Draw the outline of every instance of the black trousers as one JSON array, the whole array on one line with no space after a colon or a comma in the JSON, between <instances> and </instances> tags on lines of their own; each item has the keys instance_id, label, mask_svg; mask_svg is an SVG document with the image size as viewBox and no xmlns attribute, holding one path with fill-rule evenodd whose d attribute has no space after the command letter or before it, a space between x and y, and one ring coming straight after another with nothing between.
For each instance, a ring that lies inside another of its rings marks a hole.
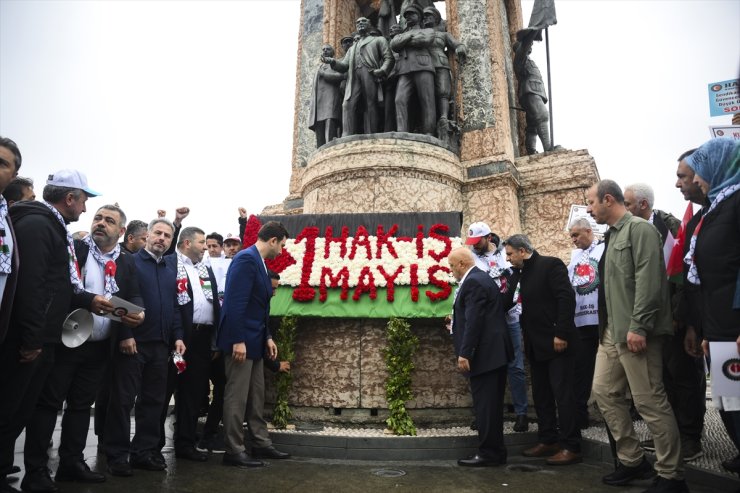
<instances>
[{"instance_id":1,"label":"black trousers","mask_svg":"<svg viewBox=\"0 0 740 493\"><path fill-rule=\"evenodd\" d=\"M706 382L703 359L690 356L684 351L683 342L686 329L680 329L674 336L666 338L663 347L663 380L669 402L673 410L682 439L690 439L698 442L701 439L706 409Z\"/></svg>"},{"instance_id":2,"label":"black trousers","mask_svg":"<svg viewBox=\"0 0 740 493\"><path fill-rule=\"evenodd\" d=\"M216 359L211 361L210 366L210 373L209 377L213 385L213 396L208 411L207 419L203 431L204 436L208 437L216 435L218 431L218 427L223 418L224 393L226 381L224 359L223 353Z\"/></svg>"},{"instance_id":3,"label":"black trousers","mask_svg":"<svg viewBox=\"0 0 740 493\"><path fill-rule=\"evenodd\" d=\"M20 363L20 340L6 339L0 346L0 395L4 399L0 409L0 479L8 474L13 466L15 442L27 423L35 408L39 396L44 386L47 377L54 363L56 344L44 345L40 355L33 361L29 363Z\"/></svg>"},{"instance_id":4,"label":"black trousers","mask_svg":"<svg viewBox=\"0 0 740 493\"><path fill-rule=\"evenodd\" d=\"M129 453L133 461L145 458L157 450L160 438L160 417L165 401L169 346L162 341L137 342L137 355L127 355L117 351L113 357L113 377L104 432L107 454L109 463L123 462L128 459ZM135 436L130 440L130 414L135 405Z\"/></svg>"},{"instance_id":5,"label":"black trousers","mask_svg":"<svg viewBox=\"0 0 740 493\"><path fill-rule=\"evenodd\" d=\"M533 398L538 421L538 439L540 443L549 444L559 443L561 448L580 453L581 435L576 422L574 384L575 353L578 348L577 344L550 360L540 361L530 358L530 363Z\"/></svg>"},{"instance_id":6,"label":"black trousers","mask_svg":"<svg viewBox=\"0 0 740 493\"><path fill-rule=\"evenodd\" d=\"M174 440L176 450L195 447L197 440L197 426L203 388L207 385L211 362L211 343L214 329L212 325L196 325L192 329L185 343L187 348L184 357L187 363L187 367L185 371L178 375L173 364L168 371L167 398L160 418L161 434L159 444L161 449L165 444L164 426L166 418L169 399L175 392L176 408L176 428Z\"/></svg>"},{"instance_id":7,"label":"black trousers","mask_svg":"<svg viewBox=\"0 0 740 493\"><path fill-rule=\"evenodd\" d=\"M503 419L504 397L507 372L507 366L505 365L500 368L483 374L469 377L479 438L478 450L481 456L494 460L506 461L507 453L504 443L503 430Z\"/></svg>"},{"instance_id":8,"label":"black trousers","mask_svg":"<svg viewBox=\"0 0 740 493\"><path fill-rule=\"evenodd\" d=\"M576 410L576 422L577 426L588 425L588 402L592 388L596 357L599 343L599 331L597 325L577 327L578 333L580 337L580 350L575 353L575 373L574 390Z\"/></svg>"},{"instance_id":9,"label":"black trousers","mask_svg":"<svg viewBox=\"0 0 740 493\"><path fill-rule=\"evenodd\" d=\"M61 440L59 446L60 465L71 464L84 459L83 452L86 443L90 419L90 411L96 397L97 391L103 380L109 356L109 340L87 342L76 348L71 348L61 345L57 348L53 367L48 377L31 418L26 428L26 439L24 447L24 459L26 470L33 471L47 466L48 458L47 448L55 427L58 413L66 400L67 404L63 414Z\"/></svg>"}]
</instances>

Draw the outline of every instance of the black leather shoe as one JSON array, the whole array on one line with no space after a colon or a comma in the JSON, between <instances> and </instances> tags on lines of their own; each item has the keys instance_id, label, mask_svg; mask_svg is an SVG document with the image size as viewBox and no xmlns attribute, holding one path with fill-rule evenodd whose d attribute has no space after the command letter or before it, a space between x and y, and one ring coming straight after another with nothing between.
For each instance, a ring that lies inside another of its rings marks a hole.
<instances>
[{"instance_id":1,"label":"black leather shoe","mask_svg":"<svg viewBox=\"0 0 740 493\"><path fill-rule=\"evenodd\" d=\"M110 474L115 476L122 477L129 477L133 476L133 471L131 465L127 462L115 462L113 463L108 463L107 469Z\"/></svg>"},{"instance_id":2,"label":"black leather shoe","mask_svg":"<svg viewBox=\"0 0 740 493\"><path fill-rule=\"evenodd\" d=\"M478 454L477 454L465 459L459 459L457 462L459 466L468 467L478 467L495 466L502 465L506 464L506 458L499 459L495 459L484 457Z\"/></svg>"},{"instance_id":3,"label":"black leather shoe","mask_svg":"<svg viewBox=\"0 0 740 493\"><path fill-rule=\"evenodd\" d=\"M161 451L155 451L151 453L151 458L155 461L162 464L166 469L166 460Z\"/></svg>"},{"instance_id":4,"label":"black leather shoe","mask_svg":"<svg viewBox=\"0 0 740 493\"><path fill-rule=\"evenodd\" d=\"M197 451L194 447L182 448L184 449L176 450L175 454L176 458L190 460L190 461L205 462L208 460L208 455L209 454Z\"/></svg>"},{"instance_id":5,"label":"black leather shoe","mask_svg":"<svg viewBox=\"0 0 740 493\"><path fill-rule=\"evenodd\" d=\"M27 471L21 483L21 489L26 492L35 493L57 493L59 490L58 486L52 481L49 470L45 467L31 471Z\"/></svg>"},{"instance_id":6,"label":"black leather shoe","mask_svg":"<svg viewBox=\"0 0 740 493\"><path fill-rule=\"evenodd\" d=\"M18 474L21 470L21 468L19 466L13 465L8 473L9 475Z\"/></svg>"},{"instance_id":7,"label":"black leather shoe","mask_svg":"<svg viewBox=\"0 0 740 493\"><path fill-rule=\"evenodd\" d=\"M527 415L517 415L515 423L512 429L516 432L527 432L529 428L528 418Z\"/></svg>"},{"instance_id":8,"label":"black leather shoe","mask_svg":"<svg viewBox=\"0 0 740 493\"><path fill-rule=\"evenodd\" d=\"M137 469L141 469L151 471L165 471L166 465L162 462L153 456L149 456L147 457L141 458L131 462L131 467Z\"/></svg>"},{"instance_id":9,"label":"black leather shoe","mask_svg":"<svg viewBox=\"0 0 740 493\"><path fill-rule=\"evenodd\" d=\"M627 466L620 463L619 464L614 472L603 477L602 480L605 484L613 486L620 486L625 485L636 479L649 479L655 476L655 472L652 465L651 465L644 456L642 462L636 466Z\"/></svg>"},{"instance_id":10,"label":"black leather shoe","mask_svg":"<svg viewBox=\"0 0 740 493\"><path fill-rule=\"evenodd\" d=\"M726 470L739 474L740 474L740 455L739 455L733 459L722 461L721 464Z\"/></svg>"},{"instance_id":11,"label":"black leather shoe","mask_svg":"<svg viewBox=\"0 0 740 493\"><path fill-rule=\"evenodd\" d=\"M243 451L239 453L233 454L225 453L223 459L223 465L229 466L244 467L261 467L265 464L261 461L250 457Z\"/></svg>"},{"instance_id":12,"label":"black leather shoe","mask_svg":"<svg viewBox=\"0 0 740 493\"><path fill-rule=\"evenodd\" d=\"M106 478L104 474L97 472L91 471L88 465L83 460L59 466L56 473L55 481L77 481L85 483L98 483L105 482Z\"/></svg>"},{"instance_id":13,"label":"black leather shoe","mask_svg":"<svg viewBox=\"0 0 740 493\"><path fill-rule=\"evenodd\" d=\"M18 490L5 481L0 477L0 493L19 493L19 490Z\"/></svg>"},{"instance_id":14,"label":"black leather shoe","mask_svg":"<svg viewBox=\"0 0 740 493\"><path fill-rule=\"evenodd\" d=\"M270 446L271 447L257 448L252 448L252 454L255 458L266 459L286 459L290 458L290 454L276 450L274 447Z\"/></svg>"}]
</instances>

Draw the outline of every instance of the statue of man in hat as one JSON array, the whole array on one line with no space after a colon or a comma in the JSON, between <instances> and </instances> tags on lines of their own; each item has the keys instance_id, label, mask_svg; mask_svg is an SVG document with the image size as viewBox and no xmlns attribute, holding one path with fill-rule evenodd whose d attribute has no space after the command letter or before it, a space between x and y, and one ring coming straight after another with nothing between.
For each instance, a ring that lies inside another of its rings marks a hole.
<instances>
[{"instance_id":1,"label":"statue of man in hat","mask_svg":"<svg viewBox=\"0 0 740 493\"><path fill-rule=\"evenodd\" d=\"M346 90L342 107L342 114L343 136L361 133L376 133L380 131L380 108L383 102L383 93L381 82L392 71L395 61L387 40L383 37L378 35L366 17L359 17L356 22L356 26L359 37L342 60L322 56L322 62L329 64L337 72L348 73ZM364 108L364 131L356 116Z\"/></svg>"},{"instance_id":2,"label":"statue of man in hat","mask_svg":"<svg viewBox=\"0 0 740 493\"><path fill-rule=\"evenodd\" d=\"M549 112L546 104L548 100L541 74L536 64L529 57L535 39L539 31L532 29L524 29L517 32L516 36L518 41L512 46L515 52L514 69L519 82L518 95L519 102L526 114L526 126L525 147L528 155L536 153L536 143L538 135L542 143L544 151L552 150L549 129Z\"/></svg>"},{"instance_id":3,"label":"statue of man in hat","mask_svg":"<svg viewBox=\"0 0 740 493\"><path fill-rule=\"evenodd\" d=\"M317 71L314 82L313 91L310 108L309 127L316 135L317 148L336 138L341 124L341 102L339 85L347 76L335 71L328 64L322 64ZM331 45L324 45L322 49L322 57L334 57L335 51Z\"/></svg>"},{"instance_id":4,"label":"statue of man in hat","mask_svg":"<svg viewBox=\"0 0 740 493\"><path fill-rule=\"evenodd\" d=\"M450 100L452 94L450 65L446 49L454 53L460 64L464 64L467 56L466 46L458 41L449 33L438 28L441 22L441 14L434 6L423 8L423 22L424 28L430 28L434 30L434 39L430 48L430 52L435 70L435 91L438 119L438 126L446 128L449 114Z\"/></svg>"},{"instance_id":5,"label":"statue of man in hat","mask_svg":"<svg viewBox=\"0 0 740 493\"><path fill-rule=\"evenodd\" d=\"M391 48L399 54L397 70L399 78L397 86L395 99L397 128L398 132L408 132L412 131L409 111L412 97L415 93L418 100L420 133L431 135L435 133L436 116L434 86L435 71L430 50L435 38L434 30L427 28L421 29L422 9L416 4L411 2L402 13L406 23L406 30L392 39Z\"/></svg>"}]
</instances>

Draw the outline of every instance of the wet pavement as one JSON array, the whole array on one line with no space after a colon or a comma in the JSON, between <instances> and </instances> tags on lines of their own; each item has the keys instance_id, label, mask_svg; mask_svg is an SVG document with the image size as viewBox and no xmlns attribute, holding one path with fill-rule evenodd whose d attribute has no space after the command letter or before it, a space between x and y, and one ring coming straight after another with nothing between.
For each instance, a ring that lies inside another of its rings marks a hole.
<instances>
[{"instance_id":1,"label":"wet pavement","mask_svg":"<svg viewBox=\"0 0 740 493\"><path fill-rule=\"evenodd\" d=\"M566 492L612 492L639 493L651 485L649 481L626 487L610 487L601 483L601 477L613 470L612 465L588 457L584 463L570 466L546 466L544 459L532 459L512 454L506 466L482 468L461 468L454 460L400 461L364 461L308 458L300 457L279 461L268 461L265 468L245 469L222 466L222 454L211 454L207 463L197 463L175 458L171 446L163 451L169 467L163 472L135 470L133 478L108 477L107 482L99 484L58 483L63 493L133 491L138 493L159 492L200 492L213 493L278 491L283 492L373 492L386 491L435 492L509 492L513 493ZM97 440L91 430L85 452L86 461L93 470L105 472L105 457L97 455ZM691 491L697 493L713 493L726 490L699 477L690 483ZM55 432L50 464L52 472L56 469L58 459L56 453L60 433L58 421ZM23 434L16 443L16 464L22 466Z\"/></svg>"},{"instance_id":2,"label":"wet pavement","mask_svg":"<svg viewBox=\"0 0 740 493\"><path fill-rule=\"evenodd\" d=\"M166 472L153 472L136 470L134 476L129 478L109 477L106 483L87 485L76 483L59 483L63 493L135 491L140 492L260 492L264 491L295 492L377 492L390 490L416 492L489 492L504 491L513 493L566 492L616 492L635 493L643 491L650 485L649 481L634 486L619 488L603 485L600 478L613 469L605 464L587 461L577 465L561 467L546 466L543 459L512 458L506 466L473 469L458 467L454 461L395 462L353 461L299 458L269 462L265 468L245 469L222 466L220 454L213 454L205 464L174 460L174 454L166 453L168 468ZM93 469L104 470L104 459L93 458L86 460ZM691 485L691 491L697 493L717 492L715 488Z\"/></svg>"}]
</instances>

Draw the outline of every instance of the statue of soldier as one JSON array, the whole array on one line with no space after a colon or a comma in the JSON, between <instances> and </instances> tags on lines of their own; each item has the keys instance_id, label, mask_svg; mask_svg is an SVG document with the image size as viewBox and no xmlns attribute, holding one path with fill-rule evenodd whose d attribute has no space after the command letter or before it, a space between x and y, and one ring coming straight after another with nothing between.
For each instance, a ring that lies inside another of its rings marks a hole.
<instances>
[{"instance_id":1,"label":"statue of soldier","mask_svg":"<svg viewBox=\"0 0 740 493\"><path fill-rule=\"evenodd\" d=\"M434 0L402 0L400 8L401 16L399 23L403 29L406 29L407 25L403 14L410 5L416 5L421 10L427 7L430 7L434 5Z\"/></svg>"},{"instance_id":2,"label":"statue of soldier","mask_svg":"<svg viewBox=\"0 0 740 493\"><path fill-rule=\"evenodd\" d=\"M316 135L317 148L332 140L337 138L341 122L341 113L340 84L346 76L333 70L328 64L322 64L317 71L314 82L313 91L310 108L309 127ZM322 57L334 57L335 51L331 45L323 45L322 52Z\"/></svg>"},{"instance_id":3,"label":"statue of soldier","mask_svg":"<svg viewBox=\"0 0 740 493\"><path fill-rule=\"evenodd\" d=\"M380 105L383 100L383 89L380 83L392 70L394 63L394 58L387 41L384 37L372 35L370 21L364 17L359 17L356 22L356 26L359 37L349 50L348 54L341 60L337 60L332 57L322 57L322 61L329 64L335 71L348 73L346 90L342 107L342 114L343 136L353 135L358 133L377 133L380 129ZM364 109L364 132L362 132L357 121L358 109Z\"/></svg>"},{"instance_id":4,"label":"statue of soldier","mask_svg":"<svg viewBox=\"0 0 740 493\"><path fill-rule=\"evenodd\" d=\"M529 58L534 40L539 31L531 29L524 29L517 32L516 36L518 41L512 46L515 52L514 69L519 82L518 95L519 102L526 114L526 124L525 147L528 155L538 153L535 148L538 135L545 151L552 150L549 131L549 112L546 104L548 100L541 74L536 64Z\"/></svg>"},{"instance_id":5,"label":"statue of soldier","mask_svg":"<svg viewBox=\"0 0 740 493\"><path fill-rule=\"evenodd\" d=\"M409 110L412 97L415 93L419 104L419 121L421 134L434 135L435 131L436 116L434 86L435 71L430 50L435 38L434 30L420 27L422 15L422 10L416 3L410 3L402 14L406 24L406 30L392 39L390 48L399 53L397 72L399 77L395 98L397 129L400 133L412 131Z\"/></svg>"},{"instance_id":6,"label":"statue of soldier","mask_svg":"<svg viewBox=\"0 0 740 493\"><path fill-rule=\"evenodd\" d=\"M384 96L384 132L396 131L395 97L398 78L397 70L399 54L395 52L393 54L396 61L393 69L386 79L383 84ZM391 40L403 31L399 24L392 24L389 29L389 35Z\"/></svg>"},{"instance_id":7,"label":"statue of soldier","mask_svg":"<svg viewBox=\"0 0 740 493\"><path fill-rule=\"evenodd\" d=\"M438 29L442 19L439 11L434 6L423 8L423 27L434 29L434 41L430 48L430 52L435 70L435 87L436 105L438 117L438 127L440 132L447 132L450 102L452 95L450 64L445 48L454 52L460 64L464 64L467 56L466 46L458 41L449 33Z\"/></svg>"}]
</instances>

